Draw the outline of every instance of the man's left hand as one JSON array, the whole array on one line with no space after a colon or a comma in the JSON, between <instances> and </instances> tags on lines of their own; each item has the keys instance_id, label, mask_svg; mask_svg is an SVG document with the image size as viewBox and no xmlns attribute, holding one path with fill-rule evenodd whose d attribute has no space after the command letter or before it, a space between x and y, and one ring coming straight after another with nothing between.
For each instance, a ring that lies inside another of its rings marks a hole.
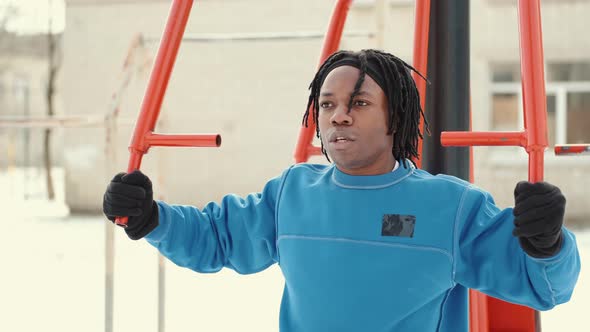
<instances>
[{"instance_id":1,"label":"man's left hand","mask_svg":"<svg viewBox=\"0 0 590 332\"><path fill-rule=\"evenodd\" d=\"M561 248L563 239L562 232L562 228L565 210L566 200L560 189L553 185L546 182L541 182L533 183L525 181L521 181L516 185L514 193L515 199L515 206L513 211L515 228L512 234L519 238L520 245L527 254L533 257L540 258L546 258L551 257L558 253Z\"/></svg>"}]
</instances>

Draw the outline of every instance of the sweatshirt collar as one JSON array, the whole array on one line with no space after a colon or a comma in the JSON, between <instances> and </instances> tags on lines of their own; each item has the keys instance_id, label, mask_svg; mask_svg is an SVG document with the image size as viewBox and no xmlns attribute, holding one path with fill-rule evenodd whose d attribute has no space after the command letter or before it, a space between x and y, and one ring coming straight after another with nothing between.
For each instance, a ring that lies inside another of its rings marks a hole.
<instances>
[{"instance_id":1,"label":"sweatshirt collar","mask_svg":"<svg viewBox=\"0 0 590 332\"><path fill-rule=\"evenodd\" d=\"M409 159L405 168L403 164L397 162L392 171L384 174L376 175L350 175L341 171L334 165L332 166L333 170L332 177L333 182L340 187L353 189L376 189L391 186L401 181L412 174L415 168Z\"/></svg>"}]
</instances>

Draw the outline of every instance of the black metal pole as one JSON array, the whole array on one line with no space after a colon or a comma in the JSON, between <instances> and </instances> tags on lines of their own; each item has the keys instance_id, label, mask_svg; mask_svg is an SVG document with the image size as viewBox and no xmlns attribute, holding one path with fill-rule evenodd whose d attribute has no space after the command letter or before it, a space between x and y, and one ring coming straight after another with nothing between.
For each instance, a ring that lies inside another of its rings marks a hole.
<instances>
[{"instance_id":1,"label":"black metal pole","mask_svg":"<svg viewBox=\"0 0 590 332\"><path fill-rule=\"evenodd\" d=\"M443 173L453 175L469 181L469 174L470 160L468 147L453 147L443 148L440 143L440 132L445 131L469 131L470 105L470 57L469 0L438 0L431 3L428 62L428 77L431 83L427 88L426 115L431 127L432 136L426 136L424 140L423 153L423 168L434 174Z\"/></svg>"}]
</instances>

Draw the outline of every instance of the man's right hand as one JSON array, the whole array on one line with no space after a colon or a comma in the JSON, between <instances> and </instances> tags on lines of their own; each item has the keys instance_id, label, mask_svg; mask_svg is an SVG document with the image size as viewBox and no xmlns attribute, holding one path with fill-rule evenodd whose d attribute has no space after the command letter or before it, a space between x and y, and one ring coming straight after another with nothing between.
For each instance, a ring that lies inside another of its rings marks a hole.
<instances>
[{"instance_id":1,"label":"man's right hand","mask_svg":"<svg viewBox=\"0 0 590 332\"><path fill-rule=\"evenodd\" d=\"M158 208L157 204L153 199L152 183L149 178L140 171L137 170L131 173L118 173L110 182L103 197L103 211L107 218L113 222L118 217L128 217L127 226L125 230L130 239L137 240L143 238L158 226Z\"/></svg>"}]
</instances>

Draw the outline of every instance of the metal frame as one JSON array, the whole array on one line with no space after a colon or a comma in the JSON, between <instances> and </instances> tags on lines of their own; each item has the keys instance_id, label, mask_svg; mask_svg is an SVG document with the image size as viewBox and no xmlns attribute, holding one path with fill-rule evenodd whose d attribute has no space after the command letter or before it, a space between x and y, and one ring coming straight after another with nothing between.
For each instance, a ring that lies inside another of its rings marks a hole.
<instances>
[{"instance_id":1,"label":"metal frame","mask_svg":"<svg viewBox=\"0 0 590 332\"><path fill-rule=\"evenodd\" d=\"M539 0L519 0L518 5L521 47L522 81L525 131L521 132L508 132L504 133L490 132L444 132L441 137L444 146L505 145L515 145L524 147L529 155L529 180L535 182L543 180L543 151L547 146L545 84L543 69L543 55ZM130 156L128 167L129 172L139 168L143 156L151 146L219 146L221 140L219 135L162 135L153 133L165 91L185 28L193 0L174 0L139 116L129 148ZM471 307L472 320L476 319L471 330L484 331L534 331L538 328L535 311L529 308L510 304L482 295L476 295L471 298L475 305ZM429 0L416 0L416 21L414 59L414 67L421 72L426 72L428 42ZM338 0L335 6L320 57L320 64L330 55L338 49L347 14L353 0ZM306 162L311 155L320 154L320 148L312 145L316 123L312 120L308 127L302 126L300 130L295 155L296 162ZM425 82L417 80L418 88L424 104ZM117 219L119 224L125 224L127 220Z\"/></svg>"},{"instance_id":2,"label":"metal frame","mask_svg":"<svg viewBox=\"0 0 590 332\"><path fill-rule=\"evenodd\" d=\"M444 146L481 146L485 145L498 146L519 146L524 147L529 156L528 179L532 182L542 181L544 176L544 150L548 146L547 133L546 97L544 71L544 62L540 8L539 0L518 0L518 10L522 87L524 122L524 131L520 132L442 132L441 141ZM497 299L483 295L478 295L472 299L478 314L483 312L482 316L478 317L477 323L471 326L473 331L506 331L531 332L540 330L540 324L538 312L530 308L501 301Z\"/></svg>"}]
</instances>

